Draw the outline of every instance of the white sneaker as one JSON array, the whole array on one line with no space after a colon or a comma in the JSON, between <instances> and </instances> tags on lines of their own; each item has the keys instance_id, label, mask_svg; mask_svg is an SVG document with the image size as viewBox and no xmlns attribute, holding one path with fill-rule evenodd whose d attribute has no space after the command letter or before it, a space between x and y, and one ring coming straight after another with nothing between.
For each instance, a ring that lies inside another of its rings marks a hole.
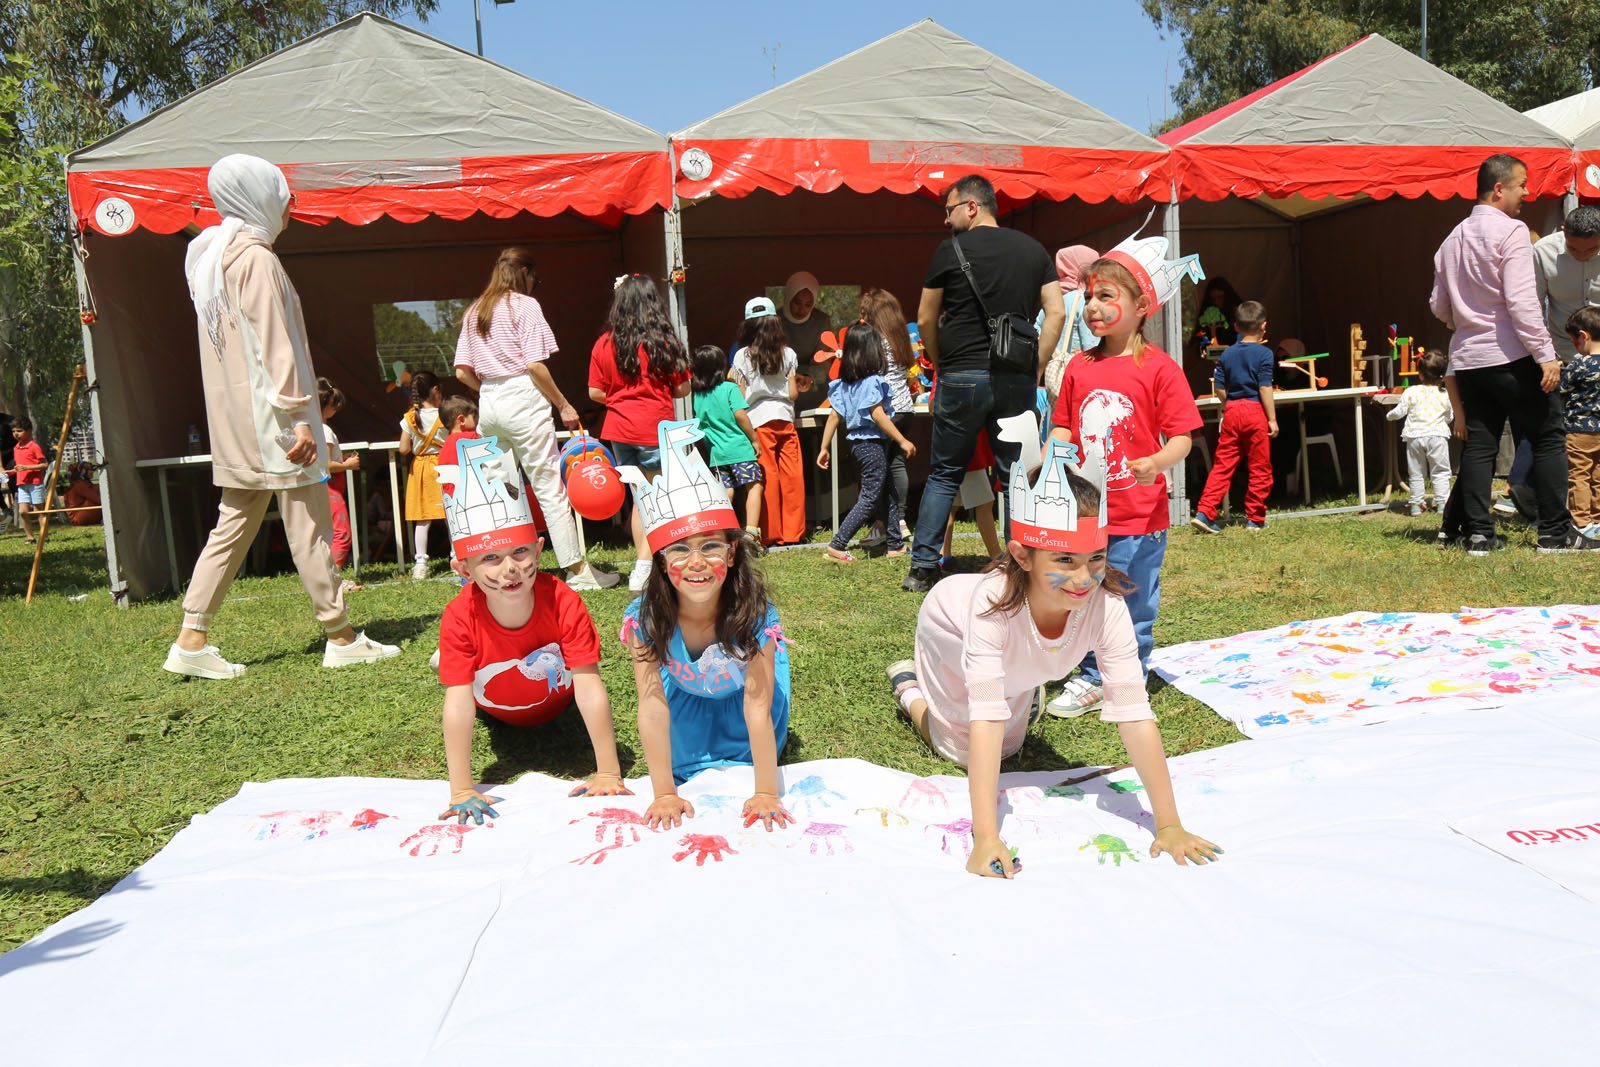
<instances>
[{"instance_id":1,"label":"white sneaker","mask_svg":"<svg viewBox=\"0 0 1600 1067\"><path fill-rule=\"evenodd\" d=\"M1102 689L1080 676L1067 679L1063 693L1048 703L1046 710L1053 716L1059 718L1072 718L1094 711L1098 711L1103 705Z\"/></svg>"},{"instance_id":2,"label":"white sneaker","mask_svg":"<svg viewBox=\"0 0 1600 1067\"><path fill-rule=\"evenodd\" d=\"M629 577L628 584L629 591L637 593L643 591L652 569L652 560L636 560Z\"/></svg>"},{"instance_id":3,"label":"white sneaker","mask_svg":"<svg viewBox=\"0 0 1600 1067\"><path fill-rule=\"evenodd\" d=\"M418 581L426 580L429 575L429 570L428 561L424 558L415 561L412 572L412 579Z\"/></svg>"},{"instance_id":4,"label":"white sneaker","mask_svg":"<svg viewBox=\"0 0 1600 1067\"><path fill-rule=\"evenodd\" d=\"M200 651L192 652L182 649L175 642L170 649L162 668L172 673L193 677L218 680L240 677L246 673L246 665L227 662L214 645L206 644Z\"/></svg>"},{"instance_id":5,"label":"white sneaker","mask_svg":"<svg viewBox=\"0 0 1600 1067\"><path fill-rule=\"evenodd\" d=\"M323 667L336 668L357 663L372 662L400 655L400 650L398 646L384 644L369 638L361 631L350 644L338 645L329 641L324 652Z\"/></svg>"},{"instance_id":6,"label":"white sneaker","mask_svg":"<svg viewBox=\"0 0 1600 1067\"><path fill-rule=\"evenodd\" d=\"M907 541L911 540L913 536L913 532L905 522L901 521L900 526L900 530L902 538Z\"/></svg>"},{"instance_id":7,"label":"white sneaker","mask_svg":"<svg viewBox=\"0 0 1600 1067\"><path fill-rule=\"evenodd\" d=\"M431 655L428 662L431 670L438 671L440 664L440 650L436 648Z\"/></svg>"},{"instance_id":8,"label":"white sneaker","mask_svg":"<svg viewBox=\"0 0 1600 1067\"><path fill-rule=\"evenodd\" d=\"M582 573L574 575L569 574L565 580L569 587L577 591L591 591L605 589L614 586L620 582L620 575L614 573L598 571L593 565L588 565Z\"/></svg>"}]
</instances>

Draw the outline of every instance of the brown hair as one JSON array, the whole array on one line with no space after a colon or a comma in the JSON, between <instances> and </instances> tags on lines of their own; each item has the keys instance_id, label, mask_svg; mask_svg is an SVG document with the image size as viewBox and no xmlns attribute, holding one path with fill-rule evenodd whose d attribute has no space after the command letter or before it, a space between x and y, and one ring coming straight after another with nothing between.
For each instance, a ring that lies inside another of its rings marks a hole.
<instances>
[{"instance_id":1,"label":"brown hair","mask_svg":"<svg viewBox=\"0 0 1600 1067\"><path fill-rule=\"evenodd\" d=\"M1005 574L1005 584L1001 596L987 609L980 613L980 617L1014 614L1025 607L1029 572L1020 565L1007 547L1007 551L984 568L984 573L999 570ZM1098 515L1101 496L1099 489L1092 483L1069 470L1066 475L1080 515ZM1125 596L1137 588L1125 573L1108 565L1101 585L1111 594ZM1040 550L1023 546L1030 558Z\"/></svg>"},{"instance_id":2,"label":"brown hair","mask_svg":"<svg viewBox=\"0 0 1600 1067\"><path fill-rule=\"evenodd\" d=\"M1575 340L1577 333L1581 331L1588 334L1592 341L1600 341L1600 307L1593 305L1586 305L1574 311L1567 321L1566 326L1567 333Z\"/></svg>"},{"instance_id":3,"label":"brown hair","mask_svg":"<svg viewBox=\"0 0 1600 1067\"><path fill-rule=\"evenodd\" d=\"M340 389L332 384L328 378L318 376L317 381L317 387L319 407L333 407L336 412L346 405L346 397Z\"/></svg>"},{"instance_id":4,"label":"brown hair","mask_svg":"<svg viewBox=\"0 0 1600 1067\"><path fill-rule=\"evenodd\" d=\"M739 347L747 351L756 372L761 375L777 374L784 364L783 354L789 343L776 314L743 319L739 337ZM813 353L805 353L808 360Z\"/></svg>"},{"instance_id":5,"label":"brown hair","mask_svg":"<svg viewBox=\"0 0 1600 1067\"><path fill-rule=\"evenodd\" d=\"M494 266L490 280L484 291L469 308L464 318L473 317L480 337L487 338L492 324L495 307L504 298L507 302L512 292L531 295L538 286L539 280L530 249L523 246L513 246L502 250Z\"/></svg>"},{"instance_id":6,"label":"brown hair","mask_svg":"<svg viewBox=\"0 0 1600 1067\"><path fill-rule=\"evenodd\" d=\"M1234 323L1241 336L1258 332L1267 319L1266 310L1260 302L1251 300L1239 304L1234 316Z\"/></svg>"},{"instance_id":7,"label":"brown hair","mask_svg":"<svg viewBox=\"0 0 1600 1067\"><path fill-rule=\"evenodd\" d=\"M424 370L413 374L411 381L411 395L413 411L419 411L435 389L440 385L438 377L434 373ZM418 421L419 433L421 430L420 415Z\"/></svg>"},{"instance_id":8,"label":"brown hair","mask_svg":"<svg viewBox=\"0 0 1600 1067\"><path fill-rule=\"evenodd\" d=\"M673 378L687 369L689 360L687 351L670 321L667 307L653 278L642 274L634 274L626 277L615 290L607 319L607 329L611 334L617 369L624 379L635 380L641 377L641 369L659 384L669 387Z\"/></svg>"},{"instance_id":9,"label":"brown hair","mask_svg":"<svg viewBox=\"0 0 1600 1067\"><path fill-rule=\"evenodd\" d=\"M1136 300L1143 296L1143 290L1127 267L1113 259L1101 258L1092 262L1082 275L1087 283L1097 275L1101 275L1113 283L1126 295ZM1133 336L1133 355L1136 366L1142 366L1144 348L1147 342L1142 332L1148 314L1141 318ZM1086 350L1083 355L1089 359L1105 358L1106 338L1102 337L1094 348Z\"/></svg>"},{"instance_id":10,"label":"brown hair","mask_svg":"<svg viewBox=\"0 0 1600 1067\"><path fill-rule=\"evenodd\" d=\"M455 433L457 421L463 416L477 416L478 406L472 398L464 395L451 395L443 400L439 409L440 420L447 433Z\"/></svg>"},{"instance_id":11,"label":"brown hair","mask_svg":"<svg viewBox=\"0 0 1600 1067\"><path fill-rule=\"evenodd\" d=\"M727 574L721 591L716 617L716 640L727 653L748 663L760 652L760 639L767 613L769 600L763 577L751 562L738 530L717 531L731 546ZM639 614L643 649L635 654L638 660L664 664L670 659L670 641L678 625L678 595L668 576L664 560L659 552L653 554L654 563L644 589Z\"/></svg>"},{"instance_id":12,"label":"brown hair","mask_svg":"<svg viewBox=\"0 0 1600 1067\"><path fill-rule=\"evenodd\" d=\"M913 354L902 306L894 294L884 289L869 287L863 291L860 304L862 317L886 340L894 363L901 368L909 367L913 361Z\"/></svg>"},{"instance_id":13,"label":"brown hair","mask_svg":"<svg viewBox=\"0 0 1600 1067\"><path fill-rule=\"evenodd\" d=\"M1447 354L1440 349L1426 349L1416 362L1422 384L1436 385L1442 382L1446 375L1449 362ZM1600 323L1600 309L1596 309L1595 320Z\"/></svg>"}]
</instances>

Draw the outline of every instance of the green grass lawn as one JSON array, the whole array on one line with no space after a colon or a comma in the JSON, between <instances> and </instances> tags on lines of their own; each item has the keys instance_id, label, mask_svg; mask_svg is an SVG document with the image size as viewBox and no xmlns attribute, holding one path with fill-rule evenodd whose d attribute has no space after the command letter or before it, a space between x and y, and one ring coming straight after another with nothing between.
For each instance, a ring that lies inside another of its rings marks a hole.
<instances>
[{"instance_id":1,"label":"green grass lawn","mask_svg":"<svg viewBox=\"0 0 1600 1067\"><path fill-rule=\"evenodd\" d=\"M105 590L102 533L96 527L53 531L35 603L22 604L31 554L13 531L0 536L0 948L12 947L101 894L163 846L194 815L233 795L245 781L346 775L438 779L443 805L445 766L439 723L441 691L427 665L443 607L459 588L452 579L416 583L397 577L392 565L367 570L367 589L350 597L355 625L406 650L390 662L332 672L320 667L321 634L293 572L238 581L217 622L213 638L250 673L236 682L183 681L159 669L181 615L175 598L116 609ZM1600 560L1534 554L1530 533L1514 527L1512 550L1481 560L1433 548L1437 520L1381 513L1353 517L1283 520L1262 534L1232 527L1219 537L1174 530L1167 560L1158 644L1208 638L1357 610L1452 610L1458 607L1600 601ZM793 708L786 761L852 756L915 773L956 772L929 752L896 711L882 668L909 653L919 597L898 590L906 561L879 559L840 568L803 549L777 554L763 563L792 646ZM531 769L575 778L593 767L579 717L570 713L544 729L477 728L473 767L480 780L503 782ZM1005 770L1052 769L1123 762L1115 729L1093 719L1043 721ZM608 644L602 671L612 696L620 752L629 774L643 774L631 673L613 641L630 594L622 587L585 597ZM1169 754L1241 739L1230 725L1170 687L1153 696ZM595 549L594 557L625 570L631 551L618 546ZM981 553L978 540L961 539L956 552Z\"/></svg>"}]
</instances>

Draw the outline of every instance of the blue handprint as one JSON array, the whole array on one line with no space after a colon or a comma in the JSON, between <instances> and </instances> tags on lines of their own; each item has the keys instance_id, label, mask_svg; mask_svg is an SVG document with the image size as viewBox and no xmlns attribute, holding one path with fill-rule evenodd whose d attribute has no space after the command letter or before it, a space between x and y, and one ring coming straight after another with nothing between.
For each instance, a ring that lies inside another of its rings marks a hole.
<instances>
[{"instance_id":1,"label":"blue handprint","mask_svg":"<svg viewBox=\"0 0 1600 1067\"><path fill-rule=\"evenodd\" d=\"M828 808L832 806L827 798L832 797L841 801L845 799L842 794L828 788L820 776L810 775L795 783L784 797L785 804L792 810L810 816L814 807Z\"/></svg>"},{"instance_id":2,"label":"blue handprint","mask_svg":"<svg viewBox=\"0 0 1600 1067\"><path fill-rule=\"evenodd\" d=\"M729 795L703 795L694 799L694 803L698 811L702 813L718 813L728 810L740 801L740 798Z\"/></svg>"}]
</instances>

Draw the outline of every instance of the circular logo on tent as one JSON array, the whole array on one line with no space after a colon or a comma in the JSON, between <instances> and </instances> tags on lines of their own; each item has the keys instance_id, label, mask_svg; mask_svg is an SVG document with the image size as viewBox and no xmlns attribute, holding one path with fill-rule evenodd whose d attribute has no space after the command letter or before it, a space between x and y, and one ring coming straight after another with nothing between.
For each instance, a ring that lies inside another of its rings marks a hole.
<instances>
[{"instance_id":1,"label":"circular logo on tent","mask_svg":"<svg viewBox=\"0 0 1600 1067\"><path fill-rule=\"evenodd\" d=\"M135 213L131 203L119 197L108 197L99 202L95 209L95 221L99 229L110 235L122 235L133 229L136 223Z\"/></svg>"},{"instance_id":2,"label":"circular logo on tent","mask_svg":"<svg viewBox=\"0 0 1600 1067\"><path fill-rule=\"evenodd\" d=\"M1592 187L1600 188L1600 165L1590 164L1585 171L1585 176L1587 180Z\"/></svg>"},{"instance_id":3,"label":"circular logo on tent","mask_svg":"<svg viewBox=\"0 0 1600 1067\"><path fill-rule=\"evenodd\" d=\"M698 147L687 149L680 161L680 170L685 177L692 181L702 181L709 177L713 168L712 159L706 151Z\"/></svg>"}]
</instances>

